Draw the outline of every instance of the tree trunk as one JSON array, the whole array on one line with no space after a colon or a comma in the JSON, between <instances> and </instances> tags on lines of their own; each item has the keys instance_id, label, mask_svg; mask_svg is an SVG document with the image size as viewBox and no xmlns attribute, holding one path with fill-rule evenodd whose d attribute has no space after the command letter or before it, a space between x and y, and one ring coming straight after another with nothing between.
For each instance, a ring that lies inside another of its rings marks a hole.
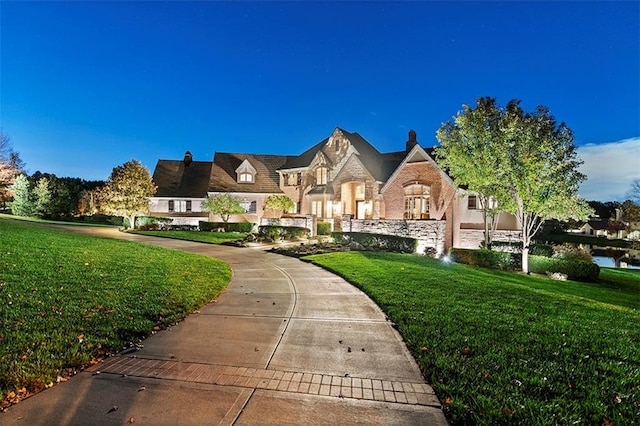
<instances>
[{"instance_id":1,"label":"tree trunk","mask_svg":"<svg viewBox=\"0 0 640 426\"><path fill-rule=\"evenodd\" d=\"M528 262L529 250L529 245L527 244L523 246L522 255L522 272L529 274L529 266Z\"/></svg>"},{"instance_id":2,"label":"tree trunk","mask_svg":"<svg viewBox=\"0 0 640 426\"><path fill-rule=\"evenodd\" d=\"M135 215L131 215L129 218L129 221L130 229L135 229L135 221L136 217Z\"/></svg>"}]
</instances>

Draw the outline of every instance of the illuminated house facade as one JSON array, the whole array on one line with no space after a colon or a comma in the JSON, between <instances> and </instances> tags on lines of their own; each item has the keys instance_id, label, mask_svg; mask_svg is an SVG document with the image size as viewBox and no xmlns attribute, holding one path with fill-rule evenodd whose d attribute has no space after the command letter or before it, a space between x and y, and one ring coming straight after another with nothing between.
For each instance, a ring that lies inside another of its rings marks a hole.
<instances>
[{"instance_id":1,"label":"illuminated house facade","mask_svg":"<svg viewBox=\"0 0 640 426\"><path fill-rule=\"evenodd\" d=\"M334 230L382 233L418 238L425 247L433 247L440 253L451 247L477 247L482 238L482 215L475 197L454 185L453 181L432 159L432 150L419 146L415 132L410 130L404 151L381 153L357 133L351 133L337 127L329 137L297 156L215 153L213 162L195 162L187 151L184 160L159 160L152 178L159 189L150 202L151 216L172 216L177 223L195 223L199 220L221 221L220 217L201 212L200 204L208 194L230 193L238 197L245 210L244 214L232 216L231 221L239 222L246 221L257 224L276 223L302 225L314 230L316 222L329 222ZM295 202L295 209L283 218L280 212L264 211L265 199L271 195L285 195ZM518 228L515 217L502 213L495 239L510 240L517 238Z\"/></svg>"}]
</instances>

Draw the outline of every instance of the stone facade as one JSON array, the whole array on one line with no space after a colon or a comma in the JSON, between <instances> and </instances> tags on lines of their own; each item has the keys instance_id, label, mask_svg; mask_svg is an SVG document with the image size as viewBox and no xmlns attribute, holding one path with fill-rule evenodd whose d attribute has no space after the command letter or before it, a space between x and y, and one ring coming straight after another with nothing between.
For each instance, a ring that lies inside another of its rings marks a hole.
<instances>
[{"instance_id":1,"label":"stone facade","mask_svg":"<svg viewBox=\"0 0 640 426\"><path fill-rule=\"evenodd\" d=\"M418 239L418 246L416 252L420 254L424 253L426 248L430 248L435 249L437 255L439 256L445 253L446 247L445 241L446 221L440 220L391 220L375 219L367 220L353 219L350 214L342 216L342 232L363 232L413 238Z\"/></svg>"}]
</instances>

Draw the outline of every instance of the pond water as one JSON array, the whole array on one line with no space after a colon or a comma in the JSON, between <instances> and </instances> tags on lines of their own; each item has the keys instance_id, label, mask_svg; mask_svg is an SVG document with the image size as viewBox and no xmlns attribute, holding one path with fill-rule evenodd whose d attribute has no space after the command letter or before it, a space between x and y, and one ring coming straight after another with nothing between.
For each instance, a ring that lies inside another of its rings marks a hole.
<instances>
[{"instance_id":1,"label":"pond water","mask_svg":"<svg viewBox=\"0 0 640 426\"><path fill-rule=\"evenodd\" d=\"M600 256L593 256L593 261L598 265L601 267L607 267L614 268L615 266L614 260L612 257ZM640 269L640 266L633 265L631 264L627 264L627 268L630 269Z\"/></svg>"}]
</instances>

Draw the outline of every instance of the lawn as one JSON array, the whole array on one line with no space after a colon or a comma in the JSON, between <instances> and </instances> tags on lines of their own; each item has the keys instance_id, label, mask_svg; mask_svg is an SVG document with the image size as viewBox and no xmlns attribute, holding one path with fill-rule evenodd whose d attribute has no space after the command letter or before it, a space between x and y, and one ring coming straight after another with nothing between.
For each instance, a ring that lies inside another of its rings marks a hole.
<instances>
[{"instance_id":1,"label":"lawn","mask_svg":"<svg viewBox=\"0 0 640 426\"><path fill-rule=\"evenodd\" d=\"M630 271L603 270L600 284L555 281L518 274L473 268L410 255L364 252L349 252L310 256L305 258L340 274L372 297L395 324L442 403L448 419L452 424L600 424L611 422L619 425L636 423L640 415L640 274Z\"/></svg>"},{"instance_id":2,"label":"lawn","mask_svg":"<svg viewBox=\"0 0 640 426\"><path fill-rule=\"evenodd\" d=\"M231 279L231 269L223 262L202 256L131 242L99 238L47 228L13 220L0 220L0 296L3 302L0 306L0 400L5 404L47 387L111 352L119 351L136 343L156 330L174 323L217 296Z\"/></svg>"},{"instance_id":3,"label":"lawn","mask_svg":"<svg viewBox=\"0 0 640 426\"><path fill-rule=\"evenodd\" d=\"M177 239L199 242L218 244L226 242L241 240L247 235L245 233L229 232L210 232L188 231L144 231L136 230L135 233L145 235Z\"/></svg>"}]
</instances>

